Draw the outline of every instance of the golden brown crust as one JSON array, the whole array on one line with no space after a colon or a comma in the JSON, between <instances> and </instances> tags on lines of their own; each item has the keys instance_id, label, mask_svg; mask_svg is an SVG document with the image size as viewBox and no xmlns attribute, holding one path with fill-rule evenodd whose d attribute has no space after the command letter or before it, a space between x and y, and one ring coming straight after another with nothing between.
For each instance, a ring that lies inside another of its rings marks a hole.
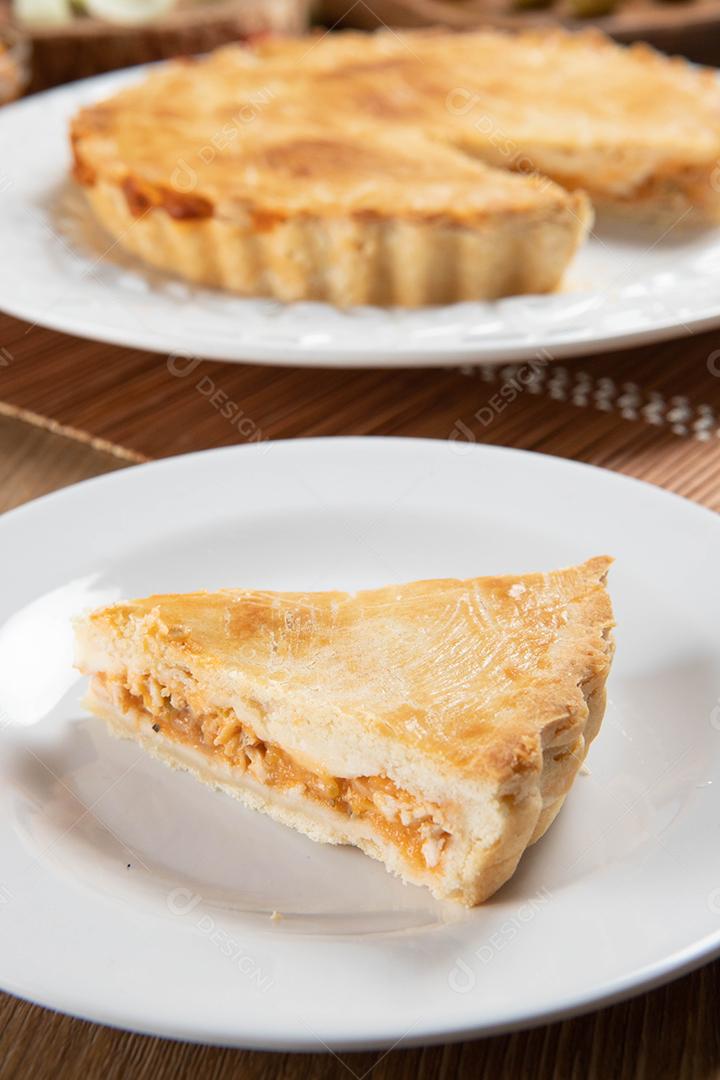
<instances>
[{"instance_id":1,"label":"golden brown crust","mask_svg":"<svg viewBox=\"0 0 720 1080\"><path fill-rule=\"evenodd\" d=\"M396 56L383 59L383 38L346 38L343 43L362 54L350 70L338 65L345 50L318 44L306 65L295 56L309 44L288 41L283 60L238 48L225 49L195 65L171 65L106 102L81 110L71 125L75 178L87 188L92 208L119 242L153 264L202 284L220 286L245 295L270 295L284 300L319 299L342 305L370 303L412 306L553 290L591 222L591 207L582 192L569 193L546 178L490 168L475 155L459 151L421 115L428 111L420 99L403 104L390 90L406 95L405 78L417 79ZM187 225L211 219L223 227L190 231ZM440 127L446 127L449 114L443 104ZM168 229L165 214L182 226ZM465 234L447 236L456 227Z\"/></svg>"},{"instance_id":2,"label":"golden brown crust","mask_svg":"<svg viewBox=\"0 0 720 1080\"><path fill-rule=\"evenodd\" d=\"M491 32L459 34L395 33L329 35L315 42L300 39L260 42L252 50L227 47L197 65L172 65L103 104L82 111L72 125L77 151L85 166L106 175L124 169L138 179L168 181L180 161L194 174L197 190L219 208L228 191L234 196L238 164L248 152L252 161L267 134L284 128L297 134L296 145L279 146L253 162L272 181L278 173L278 196L293 198L293 181L316 168L333 186L362 165L339 137L358 132L353 150L365 152L368 168L387 176L389 186L374 195L393 213L404 213L393 176L403 179L402 149L414 137L456 147L503 169L544 173L568 187L581 186L598 198L628 200L655 179L674 180L684 191L686 172L713 168L720 154L720 88L713 74L667 58L642 45L623 49L597 33L571 34L559 31L513 35ZM381 153L372 167L374 133L390 132L399 157ZM464 203L462 190L452 203Z\"/></svg>"},{"instance_id":3,"label":"golden brown crust","mask_svg":"<svg viewBox=\"0 0 720 1080\"><path fill-rule=\"evenodd\" d=\"M561 188L538 177L520 177L486 166L480 161L409 130L397 133L354 126L349 130L318 123L307 123L302 127L279 121L249 124L224 150L214 148L211 138L219 120L214 115L187 123L178 117L163 118L150 110L139 93L135 99L128 95L86 111L74 120L72 135L77 173L86 170L90 185L100 179L122 184L129 182L143 190L168 192L191 203L199 197L212 205L215 216L228 221L244 221L248 213L260 211L282 220L300 215L335 216L339 213L396 220L449 221L463 225L501 214L521 216L529 212L577 208L582 196L574 200Z\"/></svg>"},{"instance_id":4,"label":"golden brown crust","mask_svg":"<svg viewBox=\"0 0 720 1080\"><path fill-rule=\"evenodd\" d=\"M319 38L260 41L252 48L228 47L199 62L170 64L109 100L80 111L71 127L75 178L86 187L91 207L120 244L156 266L201 284L286 300L328 300L340 306L366 303L413 306L553 290L591 223L590 199L641 217L719 218L720 88L714 75L641 47L621 48L597 33L529 32L510 36L499 32L336 34Z\"/></svg>"},{"instance_id":5,"label":"golden brown crust","mask_svg":"<svg viewBox=\"0 0 720 1080\"><path fill-rule=\"evenodd\" d=\"M612 611L604 584L610 560L604 557L553 574L419 582L356 593L274 593L242 590L162 596L115 605L87 616L78 626L79 664L95 677L93 710L129 728L137 739L206 779L220 775L223 788L315 837L357 844L408 880L427 885L438 895L478 904L511 875L525 848L543 833L559 810L600 722L604 705L604 686L612 655ZM214 764L207 745L187 733L208 726L212 742L228 716L274 759L298 763L291 777L314 773L343 793L347 778L367 778L428 808L431 846L437 837L437 860L422 866L417 837L413 856L404 851L401 832L379 828L367 817L358 839L355 819L328 805L318 826L309 794L289 805L284 790L258 796L253 778L247 795L243 769L229 769L222 747ZM176 743L185 739L205 752L198 768Z\"/></svg>"},{"instance_id":6,"label":"golden brown crust","mask_svg":"<svg viewBox=\"0 0 720 1080\"><path fill-rule=\"evenodd\" d=\"M208 216L174 220L163 210L153 209L136 216L120 186L102 181L87 189L87 197L97 217L127 248L150 264L203 285L217 286L242 295L274 297L283 301L326 300L340 306L370 304L412 307L530 292L547 292L555 288L584 231L586 206L581 200L576 213L571 206L554 213L510 214L470 225L439 221L393 220L364 213L330 216L305 214L287 218L279 212L255 209L243 221L231 222Z\"/></svg>"},{"instance_id":7,"label":"golden brown crust","mask_svg":"<svg viewBox=\"0 0 720 1080\"><path fill-rule=\"evenodd\" d=\"M267 593L237 590L152 597L104 609L90 617L91 627L114 635L150 619L144 636L177 661L198 663L204 680L232 665L272 692L274 679L282 679L283 696L309 685L319 686L342 712L351 713L359 694L367 727L419 751L445 767L472 777L488 773L501 784L540 770L543 750L578 740L588 715L585 688L606 677L612 652L608 637L614 619L604 582L611 559L599 557L579 566L547 574L422 582L353 593Z\"/></svg>"}]
</instances>

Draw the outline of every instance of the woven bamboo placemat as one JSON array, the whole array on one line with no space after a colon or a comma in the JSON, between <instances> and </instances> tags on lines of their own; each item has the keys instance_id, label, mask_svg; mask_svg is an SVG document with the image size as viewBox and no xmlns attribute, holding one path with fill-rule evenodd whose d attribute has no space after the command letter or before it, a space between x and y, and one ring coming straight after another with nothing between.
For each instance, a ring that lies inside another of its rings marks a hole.
<instances>
[{"instance_id":1,"label":"woven bamboo placemat","mask_svg":"<svg viewBox=\"0 0 720 1080\"><path fill-rule=\"evenodd\" d=\"M559 363L544 353L526 364L480 369L384 370L300 369L227 364L127 350L64 336L0 316L0 411L74 433L136 461L253 440L341 434L421 436L493 443L526 448L597 464L651 481L720 510L720 342L716 334L690 335L655 346Z\"/></svg>"}]
</instances>

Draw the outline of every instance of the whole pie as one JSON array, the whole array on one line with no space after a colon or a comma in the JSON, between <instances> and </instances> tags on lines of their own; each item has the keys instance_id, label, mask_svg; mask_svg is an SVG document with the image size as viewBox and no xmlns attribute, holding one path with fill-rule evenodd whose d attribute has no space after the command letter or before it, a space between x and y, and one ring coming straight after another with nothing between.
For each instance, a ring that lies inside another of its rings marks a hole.
<instances>
[{"instance_id":1,"label":"whole pie","mask_svg":"<svg viewBox=\"0 0 720 1080\"><path fill-rule=\"evenodd\" d=\"M87 704L117 734L134 739L155 756L322 842L354 844L409 882L429 887L435 895L471 906L484 901L512 875L525 849L547 830L560 809L604 715L606 678L611 664L613 615L605 583L611 559L599 556L579 566L544 574L419 582L356 593L279 593L239 590L162 596L117 604L88 615L76 624L77 664L91 679Z\"/></svg>"},{"instance_id":2,"label":"whole pie","mask_svg":"<svg viewBox=\"0 0 720 1080\"><path fill-rule=\"evenodd\" d=\"M119 244L151 263L198 283L284 300L326 300L338 305L367 304L414 306L553 290L591 224L591 202L644 214L720 216L716 167L720 154L720 89L713 75L642 47L622 48L593 33L384 34L333 34L317 39L282 39L226 48L198 61L172 63L107 101L82 110L71 123L76 173L96 214Z\"/></svg>"}]
</instances>

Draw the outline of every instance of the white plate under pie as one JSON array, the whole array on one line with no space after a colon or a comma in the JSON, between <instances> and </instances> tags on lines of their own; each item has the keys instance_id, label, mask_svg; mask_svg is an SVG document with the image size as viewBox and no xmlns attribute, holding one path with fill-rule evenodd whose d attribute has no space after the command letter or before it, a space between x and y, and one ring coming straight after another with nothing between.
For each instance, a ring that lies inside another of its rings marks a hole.
<instances>
[{"instance_id":1,"label":"white plate under pie","mask_svg":"<svg viewBox=\"0 0 720 1080\"><path fill-rule=\"evenodd\" d=\"M122 251L92 219L80 191L69 183L68 121L76 110L142 77L141 68L83 81L27 99L0 111L0 310L39 325L98 340L170 354L195 355L214 359L314 366L432 365L526 360L546 351L553 357L587 354L679 336L720 324L720 229L687 230L682 222L651 229L624 224L598 226L571 266L563 291L554 295L514 297L495 302L461 304L410 311L366 307L344 312L319 303L282 304L271 300L242 299L214 290L198 288L148 267Z\"/></svg>"},{"instance_id":2,"label":"white plate under pie","mask_svg":"<svg viewBox=\"0 0 720 1080\"><path fill-rule=\"evenodd\" d=\"M0 603L0 987L45 1005L105 1023L181 1038L264 1048L351 1048L454 1039L534 1023L613 1001L679 974L720 951L720 873L717 851L720 800L720 655L717 624L720 527L716 515L656 488L587 466L519 451L421 440L321 439L222 449L128 469L60 491L0 518L3 580ZM603 728L556 824L524 857L515 878L486 904L470 912L402 883L357 850L318 845L113 739L80 706L82 683L71 671L69 617L79 609L121 596L228 586L309 589L365 587L426 577L545 570L607 552L617 556L609 581L618 620L617 649Z\"/></svg>"}]
</instances>

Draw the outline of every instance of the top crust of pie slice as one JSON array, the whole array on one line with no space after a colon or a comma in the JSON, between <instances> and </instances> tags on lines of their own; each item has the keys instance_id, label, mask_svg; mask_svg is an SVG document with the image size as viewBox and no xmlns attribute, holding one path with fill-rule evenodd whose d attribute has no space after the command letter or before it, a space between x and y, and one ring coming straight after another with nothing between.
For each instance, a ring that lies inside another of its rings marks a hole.
<instances>
[{"instance_id":1,"label":"top crust of pie slice","mask_svg":"<svg viewBox=\"0 0 720 1080\"><path fill-rule=\"evenodd\" d=\"M604 583L610 560L601 556L577 567L546 574L421 582L356 593L276 593L239 590L163 596L114 605L85 617L77 626L78 666L95 677L90 707L111 719L121 714L149 730L152 719L171 741L186 738L191 719L219 715L247 725L255 739L282 752L284 775L301 768L309 776L387 785L419 804L433 807L432 823L450 840L445 857L425 865L416 850L403 852L404 836L388 837L381 824L369 834L345 832L344 818L308 825L307 805L316 794L290 809L282 802L248 800L319 839L354 842L409 880L472 904L487 896L512 873L525 847L544 832L558 811L602 718L605 682L612 656L612 611ZM223 754L220 734L204 751Z\"/></svg>"}]
</instances>

